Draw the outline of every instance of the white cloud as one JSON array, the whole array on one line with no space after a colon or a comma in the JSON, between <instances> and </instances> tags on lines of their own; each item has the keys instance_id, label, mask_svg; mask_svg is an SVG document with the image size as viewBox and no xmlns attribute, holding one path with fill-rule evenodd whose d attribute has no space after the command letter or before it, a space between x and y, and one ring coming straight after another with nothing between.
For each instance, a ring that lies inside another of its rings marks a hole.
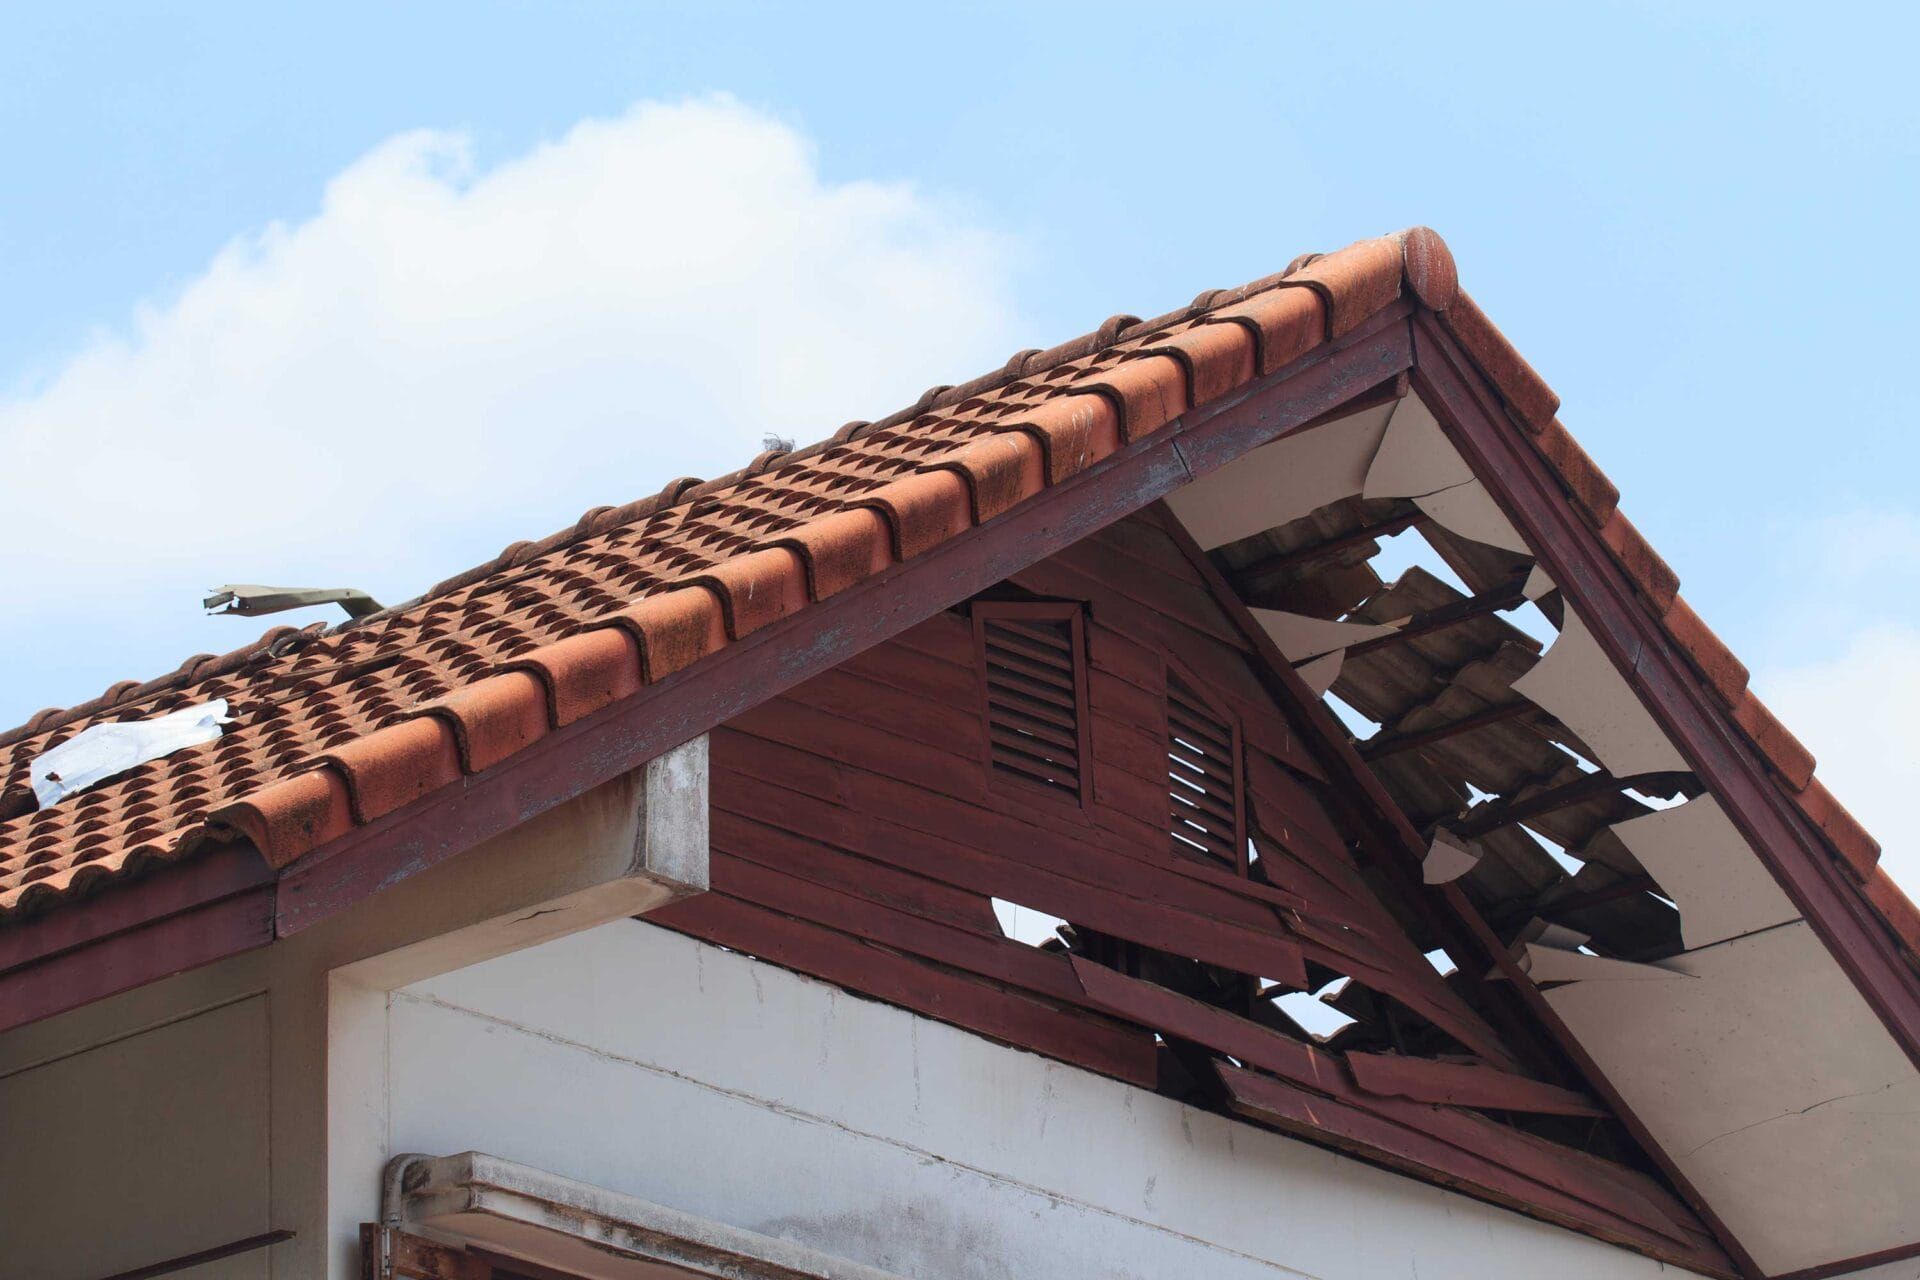
<instances>
[{"instance_id":1,"label":"white cloud","mask_svg":"<svg viewBox=\"0 0 1920 1280\"><path fill-rule=\"evenodd\" d=\"M97 339L42 386L0 404L0 513L11 549L31 554L9 572L10 607L0 629L10 713L90 696L112 678L157 674L188 653L243 643L257 628L196 616L198 589L227 580L359 585L389 599L408 596L519 538L543 536L590 506L640 498L677 474L713 475L746 462L768 430L814 440L854 417L880 417L931 386L996 366L1018 344L1008 286L1014 246L904 184L826 181L795 129L725 98L639 106L617 119L584 121L557 141L480 171L462 134L420 131L392 137L330 181L315 217L238 238L170 302L142 307L123 331Z\"/></svg>"},{"instance_id":2,"label":"white cloud","mask_svg":"<svg viewBox=\"0 0 1920 1280\"><path fill-rule=\"evenodd\" d=\"M1912 896L1920 900L1920 824L1911 805L1920 781L1920 762L1913 745L1913 728L1920 723L1920 629L1902 625L1884 625L1855 633L1839 656L1755 677L1762 698L1817 757L1819 777L1883 845L1882 866Z\"/></svg>"}]
</instances>

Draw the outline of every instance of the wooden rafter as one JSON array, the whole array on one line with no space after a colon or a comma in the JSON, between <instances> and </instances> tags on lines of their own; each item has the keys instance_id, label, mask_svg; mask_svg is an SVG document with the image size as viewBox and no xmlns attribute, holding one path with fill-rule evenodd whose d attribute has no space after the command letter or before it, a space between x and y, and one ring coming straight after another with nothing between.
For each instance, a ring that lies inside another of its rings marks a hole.
<instances>
[{"instance_id":1,"label":"wooden rafter","mask_svg":"<svg viewBox=\"0 0 1920 1280\"><path fill-rule=\"evenodd\" d=\"M1656 772L1620 778L1600 770L1565 784L1529 795L1493 801L1473 807L1457 819L1441 824L1462 838L1474 838L1602 796L1615 795L1629 789L1651 794L1671 794L1694 784L1690 773Z\"/></svg>"},{"instance_id":2,"label":"wooden rafter","mask_svg":"<svg viewBox=\"0 0 1920 1280\"><path fill-rule=\"evenodd\" d=\"M1384 635L1349 646L1345 651L1346 659L1350 661L1379 650L1515 607L1524 601L1523 580L1516 580L1412 616L1406 620L1389 635Z\"/></svg>"}]
</instances>

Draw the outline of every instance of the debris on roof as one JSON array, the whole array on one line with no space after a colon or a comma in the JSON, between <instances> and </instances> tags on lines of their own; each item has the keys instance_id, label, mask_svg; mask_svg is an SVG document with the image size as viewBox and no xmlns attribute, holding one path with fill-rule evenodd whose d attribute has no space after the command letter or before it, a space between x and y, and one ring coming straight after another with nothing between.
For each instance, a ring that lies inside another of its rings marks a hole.
<instances>
[{"instance_id":1,"label":"debris on roof","mask_svg":"<svg viewBox=\"0 0 1920 1280\"><path fill-rule=\"evenodd\" d=\"M31 787L42 810L69 796L151 761L188 747L219 739L223 725L231 722L226 701L223 697L149 720L98 723L35 757L30 768Z\"/></svg>"},{"instance_id":2,"label":"debris on roof","mask_svg":"<svg viewBox=\"0 0 1920 1280\"><path fill-rule=\"evenodd\" d=\"M230 584L216 588L202 602L211 615L252 617L337 602L351 618L357 619L379 612L382 605L366 592L351 588L290 588L243 584Z\"/></svg>"}]
</instances>

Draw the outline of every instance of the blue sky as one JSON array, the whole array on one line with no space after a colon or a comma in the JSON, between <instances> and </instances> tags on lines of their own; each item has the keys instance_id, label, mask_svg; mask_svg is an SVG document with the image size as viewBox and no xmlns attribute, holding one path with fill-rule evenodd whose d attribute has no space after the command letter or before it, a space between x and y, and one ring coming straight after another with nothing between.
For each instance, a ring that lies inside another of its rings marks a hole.
<instances>
[{"instance_id":1,"label":"blue sky","mask_svg":"<svg viewBox=\"0 0 1920 1280\"><path fill-rule=\"evenodd\" d=\"M254 624L198 617L199 589L226 580L351 582L397 598L597 504L647 494L673 474L727 470L766 426L810 439L1127 311L1148 315L1366 235L1426 222L1448 237L1469 289L1564 397L1563 417L1626 494L1624 506L1680 572L1688 595L1827 763L1836 791L1905 851L1901 793L1916 779L1902 727L1920 711L1920 435L1906 349L1920 273L1912 232L1920 132L1906 57L1920 31L1911 9L1720 6L1178 6L342 5L296 17L209 6L13 9L0 48L0 280L0 514L21 564L0 634L0 721L246 641ZM499 261L530 217L563 260ZM370 320L417 306L418 324L391 332ZM378 274L361 274L370 246L397 246Z\"/></svg>"}]
</instances>

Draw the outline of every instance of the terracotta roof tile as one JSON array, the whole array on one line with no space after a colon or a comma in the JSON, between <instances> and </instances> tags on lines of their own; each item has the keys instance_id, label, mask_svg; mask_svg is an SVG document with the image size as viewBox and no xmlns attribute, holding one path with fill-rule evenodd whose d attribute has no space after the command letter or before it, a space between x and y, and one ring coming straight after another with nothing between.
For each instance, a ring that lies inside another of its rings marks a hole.
<instances>
[{"instance_id":1,"label":"terracotta roof tile","mask_svg":"<svg viewBox=\"0 0 1920 1280\"><path fill-rule=\"evenodd\" d=\"M1828 839L1843 862L1860 881L1869 881L1875 872L1881 852L1880 845L1818 779L1810 777L1807 784L1795 797L1800 808Z\"/></svg>"},{"instance_id":2,"label":"terracotta roof tile","mask_svg":"<svg viewBox=\"0 0 1920 1280\"><path fill-rule=\"evenodd\" d=\"M1815 765L1814 757L1749 689L1740 698L1733 708L1735 722L1746 732L1772 767L1792 791L1803 791L1812 781Z\"/></svg>"},{"instance_id":3,"label":"terracotta roof tile","mask_svg":"<svg viewBox=\"0 0 1920 1280\"><path fill-rule=\"evenodd\" d=\"M1234 324L1247 329L1256 341L1258 370L1262 375L1271 373L1303 355L1321 341L1326 328L1326 305L1318 294L1307 291L1274 289L1216 310L1200 319L1205 324Z\"/></svg>"},{"instance_id":4,"label":"terracotta roof tile","mask_svg":"<svg viewBox=\"0 0 1920 1280\"><path fill-rule=\"evenodd\" d=\"M1920 935L1913 907L1876 866L1879 847L1813 775L1813 759L1746 688L1746 669L1677 595L1678 579L1617 509L1618 492L1555 417L1559 399L1462 290L1444 241L1424 228L1297 260L1287 271L1234 290L1207 290L1191 306L1151 321L1117 314L1091 333L1048 350L1016 352L999 370L958 386L931 388L912 406L877 422L853 422L813 447L765 451L740 471L712 479L676 478L649 499L587 511L573 525L443 581L422 598L340 627L278 627L229 655L196 655L152 682L124 681L82 706L44 711L0 738L0 917L43 908L115 877L190 855L217 828L239 830L277 867L462 776L496 766L543 736L719 651L731 642L999 515L1129 443L1352 330L1405 291L1433 312L1488 378L1674 638L1892 928L1913 947ZM43 812L34 808L26 770L34 757L93 723L146 717L224 696L236 719L222 739L151 762Z\"/></svg>"},{"instance_id":5,"label":"terracotta roof tile","mask_svg":"<svg viewBox=\"0 0 1920 1280\"><path fill-rule=\"evenodd\" d=\"M1866 883L1867 897L1895 933L1911 951L1920 951L1920 910L1882 868L1876 868Z\"/></svg>"},{"instance_id":6,"label":"terracotta roof tile","mask_svg":"<svg viewBox=\"0 0 1920 1280\"><path fill-rule=\"evenodd\" d=\"M1592 460L1557 417L1541 431L1536 442L1542 454L1555 468L1580 511L1595 529L1603 528L1616 512L1620 496L1619 491Z\"/></svg>"},{"instance_id":7,"label":"terracotta roof tile","mask_svg":"<svg viewBox=\"0 0 1920 1280\"><path fill-rule=\"evenodd\" d=\"M1656 616L1664 617L1671 607L1679 588L1679 578L1621 511L1616 509L1599 531L1602 540L1650 603Z\"/></svg>"},{"instance_id":8,"label":"terracotta roof tile","mask_svg":"<svg viewBox=\"0 0 1920 1280\"><path fill-rule=\"evenodd\" d=\"M1398 296L1403 282L1402 237L1384 237L1360 242L1335 254L1314 256L1278 282L1283 287L1309 288L1321 296L1327 307L1327 337L1340 337L1354 329ZM1427 244L1424 256L1431 272L1432 246Z\"/></svg>"},{"instance_id":9,"label":"terracotta roof tile","mask_svg":"<svg viewBox=\"0 0 1920 1280\"><path fill-rule=\"evenodd\" d=\"M1747 689L1749 670L1694 611L1684 598L1676 594L1662 620L1668 632L1725 704L1736 706Z\"/></svg>"},{"instance_id":10,"label":"terracotta roof tile","mask_svg":"<svg viewBox=\"0 0 1920 1280\"><path fill-rule=\"evenodd\" d=\"M478 773L511 756L546 734L551 726L546 691L540 687L540 678L526 670L512 670L499 675L490 676L421 706L420 714L440 717L453 730L464 773Z\"/></svg>"},{"instance_id":11,"label":"terracotta roof tile","mask_svg":"<svg viewBox=\"0 0 1920 1280\"><path fill-rule=\"evenodd\" d=\"M1486 374L1519 421L1535 432L1545 431L1559 409L1560 399L1465 292L1458 292L1453 304L1440 314L1443 324Z\"/></svg>"}]
</instances>

